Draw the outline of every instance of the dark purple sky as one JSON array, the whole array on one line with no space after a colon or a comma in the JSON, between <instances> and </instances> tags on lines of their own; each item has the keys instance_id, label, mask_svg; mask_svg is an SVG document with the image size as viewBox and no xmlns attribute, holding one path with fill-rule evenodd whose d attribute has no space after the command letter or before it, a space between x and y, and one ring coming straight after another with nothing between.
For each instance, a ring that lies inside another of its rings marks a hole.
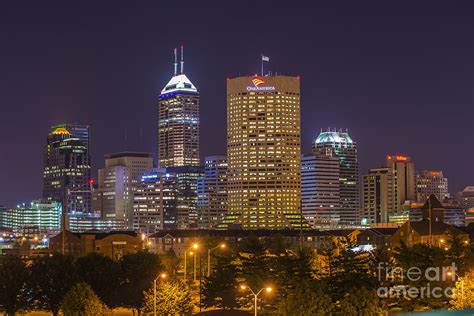
<instances>
[{"instance_id":1,"label":"dark purple sky","mask_svg":"<svg viewBox=\"0 0 474 316\"><path fill-rule=\"evenodd\" d=\"M51 124L63 122L85 123L92 126L92 155L94 171L103 166L103 155L125 149L156 152L156 106L158 93L172 74L172 48L181 44L185 45L185 71L201 93L201 132L202 156L225 153L225 77L252 74L260 70L259 55L263 53L271 58L271 70L301 76L302 90L302 151L308 151L320 128L334 127L347 128L359 144L361 172L382 164L387 153L411 154L418 169L441 169L449 179L452 193L474 182L474 104L474 1L357 1L320 1L312 6L297 6L296 2L254 1L222 1L217 5L203 6L204 1L153 1L63 1L55 3L48 1L1 1L0 9L0 203L10 205L40 197L42 181L42 163L45 139ZM165 7L170 3L180 3L181 7ZM125 127L128 135L126 145L124 139Z\"/></svg>"}]
</instances>

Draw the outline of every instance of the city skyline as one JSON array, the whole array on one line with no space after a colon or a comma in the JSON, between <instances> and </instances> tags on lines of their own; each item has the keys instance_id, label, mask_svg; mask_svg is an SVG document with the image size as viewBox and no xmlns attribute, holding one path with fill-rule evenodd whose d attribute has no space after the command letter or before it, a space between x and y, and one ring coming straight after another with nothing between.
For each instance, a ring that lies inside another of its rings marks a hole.
<instances>
[{"instance_id":1,"label":"city skyline","mask_svg":"<svg viewBox=\"0 0 474 316\"><path fill-rule=\"evenodd\" d=\"M149 34L136 48L123 49L100 68L102 58L89 50L82 58L67 48L77 38L82 39L81 46L93 45L105 50L122 41L110 38L110 47L98 42L89 29L81 33L72 26L67 26L65 32L75 30L72 36L60 43L54 41L54 36L45 39L37 49L44 50L55 43L60 48L50 56L38 55L22 50L19 57L13 56L13 52L23 46L12 38L7 40L6 54L1 60L6 73L13 76L0 90L2 109L0 145L11 150L2 153L0 172L7 179L0 186L0 203L8 206L38 198L41 194L42 149L44 145L44 135L51 125L64 122L85 124L91 127L92 176L96 179L97 169L103 167L103 155L126 150L135 150L156 153L155 116L157 95L169 78L172 48L182 43L186 46L189 74L201 94L201 157L225 154L225 78L260 71L260 53L270 57L270 71L301 75L302 153L309 152L313 140L323 127L349 128L359 146L360 173L381 164L386 154L405 154L413 157L419 170L442 170L450 182L450 191L453 195L472 183L473 173L468 163L474 151L470 143L469 117L472 112L472 96L465 87L472 87L472 74L468 56L472 55L472 47L467 44L471 30L461 30L465 20L461 8L449 8L458 19L453 25L442 26L456 30L459 37L450 39L455 47L464 46L466 55L436 67L435 72L448 73L437 83L431 82L429 65L450 56L449 48L437 47L437 36L430 35L430 31L441 37L446 36L432 18L415 15L407 21L408 26L397 25L404 36L398 39L393 25L375 18L388 33L388 47L373 47L368 42L381 34L367 29L370 25L353 17L339 18L340 23L358 22L365 33L338 29L342 44L326 38L333 33L327 29L314 33L321 45L313 45L304 38L287 39L289 46L301 48L298 52L271 43L273 39L264 37L244 50L215 33L216 41L211 47L220 47L223 54L211 49L208 57L201 56L204 45L185 33L186 24L171 32L164 42L154 43ZM41 24L35 32L31 27L41 21L33 19L31 23L12 29L23 41L22 32L29 31L28 37L45 33L49 26ZM91 24L106 32L105 23L112 17L102 16L103 20L91 18ZM407 33L411 26L422 35L422 44L410 43L415 37ZM6 24L20 13L11 7L4 11ZM337 68L337 63L346 57L352 57L358 67L344 62ZM150 54L133 67L138 52ZM34 67L31 76L20 77L28 65ZM309 22L307 15L302 15L295 28ZM354 35L362 38L364 43L356 44L348 39ZM449 143L457 152L439 150ZM136 22L138 31L143 31L148 25ZM371 56L370 49L381 50L380 56ZM343 45L349 45L349 52L338 51ZM435 5L428 9L436 12L442 8ZM241 22L240 26L251 20L251 14ZM22 19L34 14L28 9ZM356 52L365 45L364 55ZM306 57L319 51L313 60ZM326 17L320 25L330 25ZM337 58L329 56L336 51L340 53ZM158 25L147 27L158 32ZM415 17L428 23L424 27ZM273 24L278 34L284 31ZM457 137L450 136L445 130L452 131ZM429 47L434 49L420 51L421 47ZM224 25L235 32L237 27ZM414 69L408 74L407 64ZM400 13L396 9L391 20ZM28 178L28 186L24 185L24 178ZM188 19L191 12L183 12ZM116 34L125 34L123 28ZM274 9L281 16L281 10Z\"/></svg>"}]
</instances>

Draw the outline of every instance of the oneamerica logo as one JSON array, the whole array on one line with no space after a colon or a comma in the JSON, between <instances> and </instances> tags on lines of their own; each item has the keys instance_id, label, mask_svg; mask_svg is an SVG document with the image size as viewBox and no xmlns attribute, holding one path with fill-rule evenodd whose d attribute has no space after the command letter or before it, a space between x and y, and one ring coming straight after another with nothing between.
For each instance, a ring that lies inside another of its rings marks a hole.
<instances>
[{"instance_id":1,"label":"oneamerica logo","mask_svg":"<svg viewBox=\"0 0 474 316\"><path fill-rule=\"evenodd\" d=\"M247 90L250 91L271 91L275 90L275 87L273 86L261 86L265 83L262 79L256 78L251 80L254 86L247 86Z\"/></svg>"}]
</instances>

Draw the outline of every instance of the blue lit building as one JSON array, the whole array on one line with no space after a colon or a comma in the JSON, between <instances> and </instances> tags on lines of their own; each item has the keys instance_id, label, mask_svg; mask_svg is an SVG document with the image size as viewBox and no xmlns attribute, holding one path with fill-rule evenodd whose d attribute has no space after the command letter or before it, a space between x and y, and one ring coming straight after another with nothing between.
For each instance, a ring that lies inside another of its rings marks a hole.
<instances>
[{"instance_id":1,"label":"blue lit building","mask_svg":"<svg viewBox=\"0 0 474 316\"><path fill-rule=\"evenodd\" d=\"M319 134L313 143L313 152L326 155L331 151L331 155L338 158L340 166L339 175L339 193L340 197L339 222L340 226L352 226L360 224L359 209L359 173L358 166L357 145L347 132L328 130Z\"/></svg>"},{"instance_id":2,"label":"blue lit building","mask_svg":"<svg viewBox=\"0 0 474 316\"><path fill-rule=\"evenodd\" d=\"M179 75L177 71L177 57L175 48L175 54L174 75L162 90L159 97L158 112L158 165L162 168L188 166L200 166L199 145L199 105L200 97L197 89L184 73L183 51L181 47L181 70Z\"/></svg>"}]
</instances>

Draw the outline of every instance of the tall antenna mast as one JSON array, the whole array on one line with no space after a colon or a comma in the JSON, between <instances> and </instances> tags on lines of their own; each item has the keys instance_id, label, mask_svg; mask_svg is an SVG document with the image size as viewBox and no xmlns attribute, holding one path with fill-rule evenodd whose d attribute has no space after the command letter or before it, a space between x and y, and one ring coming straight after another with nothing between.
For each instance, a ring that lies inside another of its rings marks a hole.
<instances>
[{"instance_id":1,"label":"tall antenna mast","mask_svg":"<svg viewBox=\"0 0 474 316\"><path fill-rule=\"evenodd\" d=\"M184 72L184 47L185 46L181 45L181 63L180 61L181 65L181 74L185 73Z\"/></svg>"},{"instance_id":2,"label":"tall antenna mast","mask_svg":"<svg viewBox=\"0 0 474 316\"><path fill-rule=\"evenodd\" d=\"M177 74L177 48L174 48L174 76L178 75Z\"/></svg>"}]
</instances>

